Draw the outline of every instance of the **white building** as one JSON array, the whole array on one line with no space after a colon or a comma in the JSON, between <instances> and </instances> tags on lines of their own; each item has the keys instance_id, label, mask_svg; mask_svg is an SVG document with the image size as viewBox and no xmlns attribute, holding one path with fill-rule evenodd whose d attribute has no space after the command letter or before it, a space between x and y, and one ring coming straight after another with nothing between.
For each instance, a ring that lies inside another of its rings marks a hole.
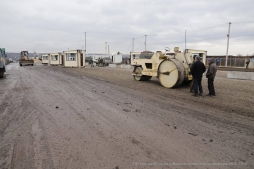
<instances>
[{"instance_id":1,"label":"white building","mask_svg":"<svg viewBox=\"0 0 254 169\"><path fill-rule=\"evenodd\" d=\"M42 63L45 64L49 64L49 54L45 54L41 55L42 57Z\"/></svg>"},{"instance_id":2,"label":"white building","mask_svg":"<svg viewBox=\"0 0 254 169\"><path fill-rule=\"evenodd\" d=\"M49 64L52 65L62 65L63 64L62 59L63 61L63 54L61 53L52 53L51 55L50 53Z\"/></svg>"},{"instance_id":3,"label":"white building","mask_svg":"<svg viewBox=\"0 0 254 169\"><path fill-rule=\"evenodd\" d=\"M85 67L85 50L71 50L69 51L64 51L63 54L63 62L65 67Z\"/></svg>"},{"instance_id":4,"label":"white building","mask_svg":"<svg viewBox=\"0 0 254 169\"><path fill-rule=\"evenodd\" d=\"M117 54L113 54L110 56L111 58L112 63L121 63L123 58L121 53L118 52Z\"/></svg>"}]
</instances>

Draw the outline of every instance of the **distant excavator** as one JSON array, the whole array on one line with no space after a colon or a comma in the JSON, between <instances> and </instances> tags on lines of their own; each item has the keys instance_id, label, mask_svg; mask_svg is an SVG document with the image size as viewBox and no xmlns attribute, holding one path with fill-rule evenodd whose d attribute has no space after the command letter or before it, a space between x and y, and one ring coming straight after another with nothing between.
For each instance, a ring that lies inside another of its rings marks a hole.
<instances>
[{"instance_id":1,"label":"distant excavator","mask_svg":"<svg viewBox=\"0 0 254 169\"><path fill-rule=\"evenodd\" d=\"M29 60L29 56L28 51L21 51L19 63L20 66L29 65L33 66L34 64L34 60L30 59Z\"/></svg>"}]
</instances>

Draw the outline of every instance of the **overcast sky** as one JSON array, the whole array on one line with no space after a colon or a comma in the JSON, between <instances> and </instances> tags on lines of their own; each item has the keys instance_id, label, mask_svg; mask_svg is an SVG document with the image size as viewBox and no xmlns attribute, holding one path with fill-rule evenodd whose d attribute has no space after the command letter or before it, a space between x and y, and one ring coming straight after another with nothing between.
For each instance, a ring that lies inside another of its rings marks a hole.
<instances>
[{"instance_id":1,"label":"overcast sky","mask_svg":"<svg viewBox=\"0 0 254 169\"><path fill-rule=\"evenodd\" d=\"M141 51L145 50L145 36L146 34L146 49L153 51L159 50L164 51L165 47L173 48L178 45L182 51L185 47L185 29L187 38L186 48L193 49L207 50L208 55L225 55L227 46L227 35L230 21L232 23L230 30L229 54L235 55L240 54L244 55L248 54L250 55L254 54L254 0L53 0L0 0L0 47L5 47L7 52L19 52L27 49L30 53L34 50L39 53L45 53L60 52L73 49L85 49L85 41L87 53L105 53L105 41L109 47L110 53L115 53L119 51L123 53L129 53L132 49L132 38L134 38L134 51ZM86 42L84 36L86 31Z\"/></svg>"}]
</instances>

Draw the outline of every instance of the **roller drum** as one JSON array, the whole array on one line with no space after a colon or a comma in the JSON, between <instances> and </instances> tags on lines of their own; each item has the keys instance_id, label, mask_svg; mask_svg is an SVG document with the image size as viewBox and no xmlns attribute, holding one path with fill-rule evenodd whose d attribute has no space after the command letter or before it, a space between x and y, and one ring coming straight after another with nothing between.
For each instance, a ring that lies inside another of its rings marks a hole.
<instances>
[{"instance_id":1,"label":"roller drum","mask_svg":"<svg viewBox=\"0 0 254 169\"><path fill-rule=\"evenodd\" d=\"M182 62L179 61L174 59L170 59L172 60L166 60L162 61L158 69L158 78L162 86L166 87L167 88L171 88L180 86L184 81L184 67L182 63Z\"/></svg>"}]
</instances>

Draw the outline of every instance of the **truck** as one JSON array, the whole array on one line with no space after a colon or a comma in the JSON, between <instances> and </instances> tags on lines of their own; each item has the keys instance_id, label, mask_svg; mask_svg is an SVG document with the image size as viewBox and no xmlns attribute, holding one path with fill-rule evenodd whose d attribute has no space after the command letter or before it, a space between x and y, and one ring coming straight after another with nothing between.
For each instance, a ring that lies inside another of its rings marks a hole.
<instances>
[{"instance_id":1,"label":"truck","mask_svg":"<svg viewBox=\"0 0 254 169\"><path fill-rule=\"evenodd\" d=\"M5 66L6 66L7 61L5 51L5 49L0 48L0 78L3 78L4 74L4 72L6 72Z\"/></svg>"},{"instance_id":2,"label":"truck","mask_svg":"<svg viewBox=\"0 0 254 169\"><path fill-rule=\"evenodd\" d=\"M19 65L21 66L25 65L29 65L33 66L34 64L34 60L30 59L29 60L29 56L28 51L21 51L20 56Z\"/></svg>"}]
</instances>

